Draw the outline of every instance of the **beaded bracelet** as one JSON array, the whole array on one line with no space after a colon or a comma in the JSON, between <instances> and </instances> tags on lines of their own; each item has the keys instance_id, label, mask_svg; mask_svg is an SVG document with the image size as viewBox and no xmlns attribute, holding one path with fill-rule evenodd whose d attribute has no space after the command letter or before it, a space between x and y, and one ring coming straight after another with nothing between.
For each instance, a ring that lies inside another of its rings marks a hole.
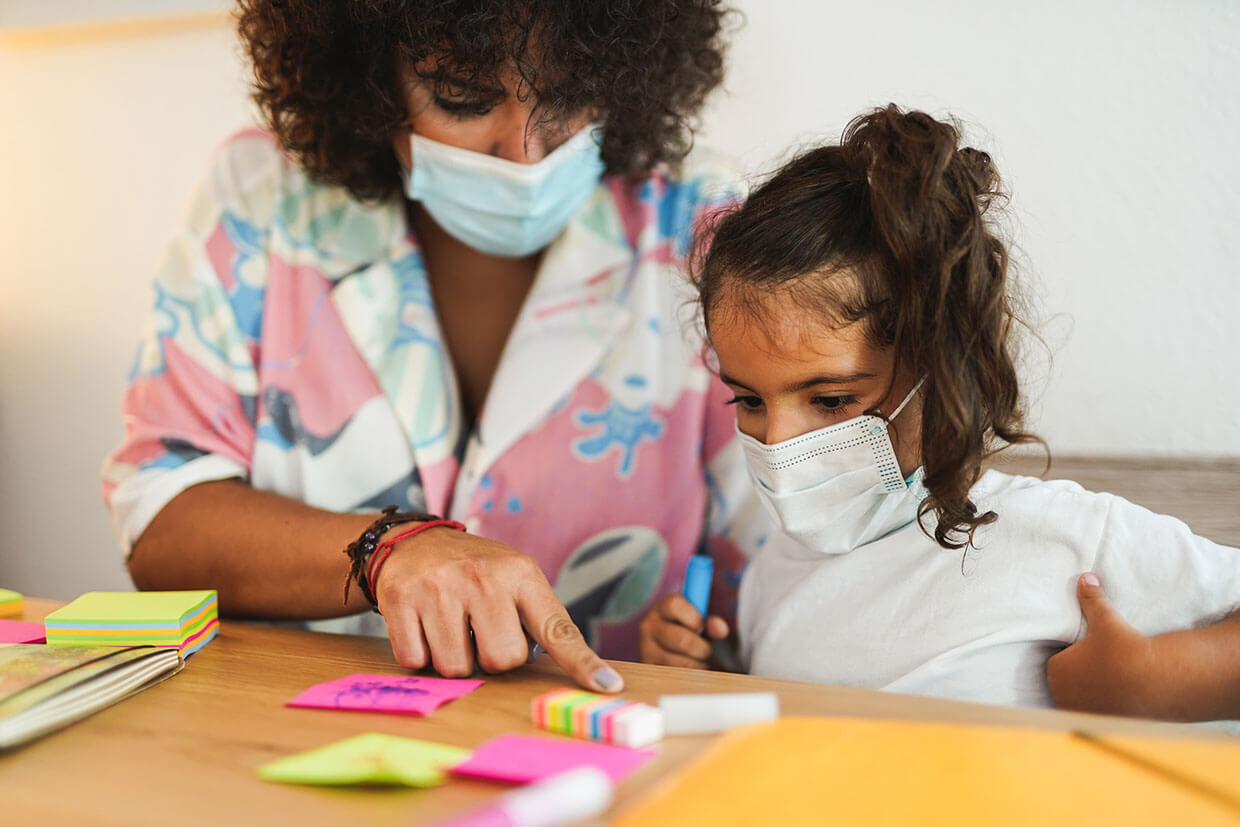
<instances>
[{"instance_id":1,"label":"beaded bracelet","mask_svg":"<svg viewBox=\"0 0 1240 827\"><path fill-rule=\"evenodd\" d=\"M382 567L391 553L396 543L432 528L439 527L448 527L460 531L465 531L466 527L460 522L438 518L434 518L404 530L394 536L379 543L368 564L365 581L370 594L375 594L376 580ZM379 611L376 599L375 604L375 610Z\"/></svg>"},{"instance_id":2,"label":"beaded bracelet","mask_svg":"<svg viewBox=\"0 0 1240 827\"><path fill-rule=\"evenodd\" d=\"M364 573L367 569L374 553L380 544L380 537L392 526L409 522L438 521L439 516L413 512L398 512L398 507L393 504L384 508L378 518L353 542L343 552L352 560L344 582L344 600L347 605L351 582L356 581L363 594L377 612L377 602Z\"/></svg>"}]
</instances>

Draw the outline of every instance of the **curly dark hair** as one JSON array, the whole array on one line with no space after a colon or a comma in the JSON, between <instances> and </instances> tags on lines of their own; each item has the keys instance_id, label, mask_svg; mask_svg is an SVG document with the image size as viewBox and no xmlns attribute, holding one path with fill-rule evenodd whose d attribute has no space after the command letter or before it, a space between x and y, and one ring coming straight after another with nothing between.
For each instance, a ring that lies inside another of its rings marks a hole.
<instances>
[{"instance_id":1,"label":"curly dark hair","mask_svg":"<svg viewBox=\"0 0 1240 827\"><path fill-rule=\"evenodd\" d=\"M282 145L317 180L342 185L360 200L380 200L397 194L402 186L390 139L407 117L401 67L415 67L430 57L440 59L473 85L494 86L501 70L514 67L519 78L517 96L533 95L540 118L589 107L598 109L602 122L602 156L608 176L639 174L662 162L677 163L691 147L693 122L707 94L721 82L723 71L723 35L729 11L714 0L310 0L240 0L239 33L254 67L254 98ZM438 85L444 82L441 74L427 76Z\"/></svg>"},{"instance_id":2,"label":"curly dark hair","mask_svg":"<svg viewBox=\"0 0 1240 827\"><path fill-rule=\"evenodd\" d=\"M801 307L813 308L830 327L864 320L870 341L893 350L897 375L924 376L920 453L929 497L920 505L919 517L935 511L934 539L944 548L961 549L972 542L976 527L996 520L995 512L979 513L968 497L986 457L1007 445L1042 441L1025 430L1011 336L1016 322L1008 277L1009 255L995 225L994 203L1003 197L997 171L986 153L959 145L960 128L917 111L903 112L893 104L855 118L845 130L840 144L811 149L791 161L700 237L694 273L708 334L711 314L723 308L766 323L764 296L779 290Z\"/></svg>"}]
</instances>

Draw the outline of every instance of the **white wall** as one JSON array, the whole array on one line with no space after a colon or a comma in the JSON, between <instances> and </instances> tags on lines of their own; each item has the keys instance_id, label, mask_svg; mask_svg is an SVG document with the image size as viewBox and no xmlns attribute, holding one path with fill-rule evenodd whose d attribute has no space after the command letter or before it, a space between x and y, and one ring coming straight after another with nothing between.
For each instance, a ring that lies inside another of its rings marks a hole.
<instances>
[{"instance_id":1,"label":"white wall","mask_svg":"<svg viewBox=\"0 0 1240 827\"><path fill-rule=\"evenodd\" d=\"M953 113L973 124L1011 189L1017 236L1054 355L1048 383L1044 358L1032 370L1033 423L1058 453L1240 456L1240 353L1232 330L1240 303L1240 8L1234 0L1047 0L1035 3L1012 0L877 0L861 3L778 0L743 0L747 24L735 41L728 95L715 100L704 130L713 141L741 156L749 169L764 169L793 142L836 137L850 118L865 108L893 101L939 114Z\"/></svg>"},{"instance_id":2,"label":"white wall","mask_svg":"<svg viewBox=\"0 0 1240 827\"><path fill-rule=\"evenodd\" d=\"M1033 423L1058 453L1240 456L1240 361L1229 326L1239 306L1240 162L1232 136L1240 133L1240 9L1232 0L1066 2L876 0L865 4L744 0L747 23L735 37L728 88L706 115L701 141L733 153L751 170L766 170L790 144L834 136L859 110L891 100L970 121L1011 185L1018 237L1054 348L1053 369L1040 390ZM249 118L241 66L230 31L223 24L143 35L86 37L0 47L0 375L0 585L64 599L89 589L128 585L99 497L98 464L121 435L117 406L137 332L149 302L149 282L210 148Z\"/></svg>"},{"instance_id":3,"label":"white wall","mask_svg":"<svg viewBox=\"0 0 1240 827\"><path fill-rule=\"evenodd\" d=\"M150 282L206 158L218 141L249 121L242 71L231 31L223 23L181 31L0 46L0 281L0 584L30 593L67 599L87 590L130 586L102 504L98 472L103 457L120 439L119 399L151 297Z\"/></svg>"}]
</instances>

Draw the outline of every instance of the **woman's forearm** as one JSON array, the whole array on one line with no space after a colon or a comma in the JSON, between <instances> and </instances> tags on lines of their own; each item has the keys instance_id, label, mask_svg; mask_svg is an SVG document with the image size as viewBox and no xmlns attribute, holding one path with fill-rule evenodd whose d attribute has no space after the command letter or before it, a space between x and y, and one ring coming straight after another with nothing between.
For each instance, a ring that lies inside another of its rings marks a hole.
<instances>
[{"instance_id":1,"label":"woman's forearm","mask_svg":"<svg viewBox=\"0 0 1240 827\"><path fill-rule=\"evenodd\" d=\"M318 509L273 493L257 490L236 479L199 484L180 493L157 514L134 546L127 566L136 585L143 589L218 589L221 615L274 618L324 618L354 613L370 607L355 585L350 591L348 606L343 602L344 578L350 562L341 551L373 521L374 515L337 513Z\"/></svg>"},{"instance_id":2,"label":"woman's forearm","mask_svg":"<svg viewBox=\"0 0 1240 827\"><path fill-rule=\"evenodd\" d=\"M1215 624L1197 629L1167 633L1150 638L1156 674L1150 675L1149 692L1154 704L1156 717L1185 721L1240 719L1240 611Z\"/></svg>"}]
</instances>

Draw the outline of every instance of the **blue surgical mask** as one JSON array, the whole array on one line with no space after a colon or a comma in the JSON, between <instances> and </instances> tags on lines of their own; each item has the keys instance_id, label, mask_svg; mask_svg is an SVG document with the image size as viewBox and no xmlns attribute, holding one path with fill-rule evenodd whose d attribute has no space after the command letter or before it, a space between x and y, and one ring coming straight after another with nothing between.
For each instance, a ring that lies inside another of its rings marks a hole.
<instances>
[{"instance_id":1,"label":"blue surgical mask","mask_svg":"<svg viewBox=\"0 0 1240 827\"><path fill-rule=\"evenodd\" d=\"M543 249L560 233L597 186L604 169L595 125L587 126L540 161L527 165L433 141L417 134L412 135L412 170L407 177L407 197L421 203L439 226L456 239L486 254L519 258Z\"/></svg>"}]
</instances>

